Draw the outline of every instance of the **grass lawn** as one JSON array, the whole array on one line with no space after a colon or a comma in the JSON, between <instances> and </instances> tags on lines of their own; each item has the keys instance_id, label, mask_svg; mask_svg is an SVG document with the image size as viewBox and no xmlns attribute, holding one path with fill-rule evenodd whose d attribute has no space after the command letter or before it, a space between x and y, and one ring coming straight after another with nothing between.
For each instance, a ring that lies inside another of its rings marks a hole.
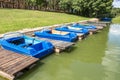
<instances>
[{"instance_id":1,"label":"grass lawn","mask_svg":"<svg viewBox=\"0 0 120 80\"><path fill-rule=\"evenodd\" d=\"M25 10L11 9L0 9L0 33L4 33L9 31L13 31L25 28L32 28L42 26L46 26L56 24L71 22L76 21L89 19L84 17L72 15L63 13L48 12L40 11Z\"/></svg>"},{"instance_id":2,"label":"grass lawn","mask_svg":"<svg viewBox=\"0 0 120 80\"><path fill-rule=\"evenodd\" d=\"M114 20L111 22L116 23L120 23L120 16L118 16L112 19Z\"/></svg>"}]
</instances>

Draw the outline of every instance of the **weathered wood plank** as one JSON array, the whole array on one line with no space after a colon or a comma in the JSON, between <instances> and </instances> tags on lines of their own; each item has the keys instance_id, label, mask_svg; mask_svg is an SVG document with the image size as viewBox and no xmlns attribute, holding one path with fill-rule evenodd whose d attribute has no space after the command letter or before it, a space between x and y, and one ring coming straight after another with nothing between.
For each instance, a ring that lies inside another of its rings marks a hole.
<instances>
[{"instance_id":1,"label":"weathered wood plank","mask_svg":"<svg viewBox=\"0 0 120 80\"><path fill-rule=\"evenodd\" d=\"M61 40L55 40L44 38L38 38L36 39L45 40L51 42L54 46L61 49L61 48L64 49L73 45L75 44L71 42L59 41Z\"/></svg>"},{"instance_id":2,"label":"weathered wood plank","mask_svg":"<svg viewBox=\"0 0 120 80\"><path fill-rule=\"evenodd\" d=\"M14 75L12 74L16 74L13 72L18 72L20 70L16 68L21 67L23 69L25 68L23 67L27 65L25 63L29 61L30 60L32 60L30 58L26 58L22 60L21 60L12 66L8 67L6 71L8 73ZM23 65L24 65L24 66L20 66Z\"/></svg>"},{"instance_id":3,"label":"weathered wood plank","mask_svg":"<svg viewBox=\"0 0 120 80\"><path fill-rule=\"evenodd\" d=\"M10 66L15 66L13 65L20 61L26 58L25 56L23 57L17 57L17 58L10 61L0 66L6 69L7 68Z\"/></svg>"},{"instance_id":4,"label":"weathered wood plank","mask_svg":"<svg viewBox=\"0 0 120 80\"><path fill-rule=\"evenodd\" d=\"M2 65L8 62L17 58L21 57L23 56L17 56L16 54L12 54L10 55L0 59L0 61L3 61L1 62L0 63L0 65Z\"/></svg>"},{"instance_id":5,"label":"weathered wood plank","mask_svg":"<svg viewBox=\"0 0 120 80\"><path fill-rule=\"evenodd\" d=\"M7 78L9 80L14 80L15 76L11 75L8 74L2 71L0 71L0 75L3 77Z\"/></svg>"},{"instance_id":6,"label":"weathered wood plank","mask_svg":"<svg viewBox=\"0 0 120 80\"><path fill-rule=\"evenodd\" d=\"M13 75L20 71L31 65L37 61L39 60L36 58L32 58L34 57L27 56L20 54L5 50L0 48L0 75L7 78L11 80L14 80L12 79L16 76Z\"/></svg>"},{"instance_id":7,"label":"weathered wood plank","mask_svg":"<svg viewBox=\"0 0 120 80\"><path fill-rule=\"evenodd\" d=\"M29 61L26 61L18 66L12 69L14 70L12 73L13 75L19 71L27 67L26 66L28 67L30 64L31 66L31 61L32 63L36 61L37 60L29 59L27 60Z\"/></svg>"}]
</instances>

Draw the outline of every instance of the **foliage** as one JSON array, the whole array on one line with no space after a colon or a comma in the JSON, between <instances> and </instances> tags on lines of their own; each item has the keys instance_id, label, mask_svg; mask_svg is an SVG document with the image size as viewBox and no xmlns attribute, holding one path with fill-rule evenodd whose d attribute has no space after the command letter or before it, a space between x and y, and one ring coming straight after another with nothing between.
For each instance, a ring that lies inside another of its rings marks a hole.
<instances>
[{"instance_id":1,"label":"foliage","mask_svg":"<svg viewBox=\"0 0 120 80\"><path fill-rule=\"evenodd\" d=\"M116 16L120 15L120 8L113 8L111 12L113 14Z\"/></svg>"},{"instance_id":2,"label":"foliage","mask_svg":"<svg viewBox=\"0 0 120 80\"><path fill-rule=\"evenodd\" d=\"M112 0L107 1L109 0L60 0L59 6L60 4L61 9L69 11L71 13L75 13L76 14L85 16L90 17L107 17L108 16L109 17L111 12L112 6Z\"/></svg>"},{"instance_id":3,"label":"foliage","mask_svg":"<svg viewBox=\"0 0 120 80\"><path fill-rule=\"evenodd\" d=\"M20 1L25 1L26 4L28 4L27 7L29 9L46 10L53 11L63 11L69 13L80 15L88 17L111 17L112 3L113 0L22 0ZM16 0L16 4L17 2L17 0ZM11 1L13 0L9 0Z\"/></svg>"}]
</instances>

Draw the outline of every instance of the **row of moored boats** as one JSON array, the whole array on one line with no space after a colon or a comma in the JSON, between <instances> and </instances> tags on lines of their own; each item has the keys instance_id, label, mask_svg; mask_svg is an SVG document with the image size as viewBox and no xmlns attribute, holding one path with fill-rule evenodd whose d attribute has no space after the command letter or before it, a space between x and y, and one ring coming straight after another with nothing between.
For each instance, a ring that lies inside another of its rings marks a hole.
<instances>
[{"instance_id":1,"label":"row of moored boats","mask_svg":"<svg viewBox=\"0 0 120 80\"><path fill-rule=\"evenodd\" d=\"M7 50L15 52L21 54L34 57L39 58L41 58L49 54L54 52L54 47L52 43L44 40L40 40L39 38L45 38L56 40L64 41L69 42L74 42L78 40L78 37L80 34L85 35L89 34L89 31L92 30L97 30L97 27L93 25L82 25L78 23L75 23L71 25L64 25L60 27L57 27L53 29L42 29L44 30L34 32L34 34L36 37L30 37L18 32L12 32L4 34L4 35L0 40L1 47ZM38 38L36 38L37 36Z\"/></svg>"}]
</instances>

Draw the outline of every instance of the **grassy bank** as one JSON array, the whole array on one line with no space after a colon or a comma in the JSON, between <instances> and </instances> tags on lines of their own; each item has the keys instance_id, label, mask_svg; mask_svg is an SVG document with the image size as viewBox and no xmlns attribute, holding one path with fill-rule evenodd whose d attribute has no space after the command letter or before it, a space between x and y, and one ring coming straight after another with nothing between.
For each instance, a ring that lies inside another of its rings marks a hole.
<instances>
[{"instance_id":1,"label":"grassy bank","mask_svg":"<svg viewBox=\"0 0 120 80\"><path fill-rule=\"evenodd\" d=\"M38 11L26 10L10 9L0 9L0 33L4 33L9 31L13 31L25 28L32 28L40 26L46 26L50 25L63 23L77 21L81 20L85 20L89 18L87 18L78 16L62 13L48 12Z\"/></svg>"},{"instance_id":2,"label":"grassy bank","mask_svg":"<svg viewBox=\"0 0 120 80\"><path fill-rule=\"evenodd\" d=\"M112 22L115 23L119 23L120 25L120 16L116 16L118 17L113 18Z\"/></svg>"}]
</instances>

